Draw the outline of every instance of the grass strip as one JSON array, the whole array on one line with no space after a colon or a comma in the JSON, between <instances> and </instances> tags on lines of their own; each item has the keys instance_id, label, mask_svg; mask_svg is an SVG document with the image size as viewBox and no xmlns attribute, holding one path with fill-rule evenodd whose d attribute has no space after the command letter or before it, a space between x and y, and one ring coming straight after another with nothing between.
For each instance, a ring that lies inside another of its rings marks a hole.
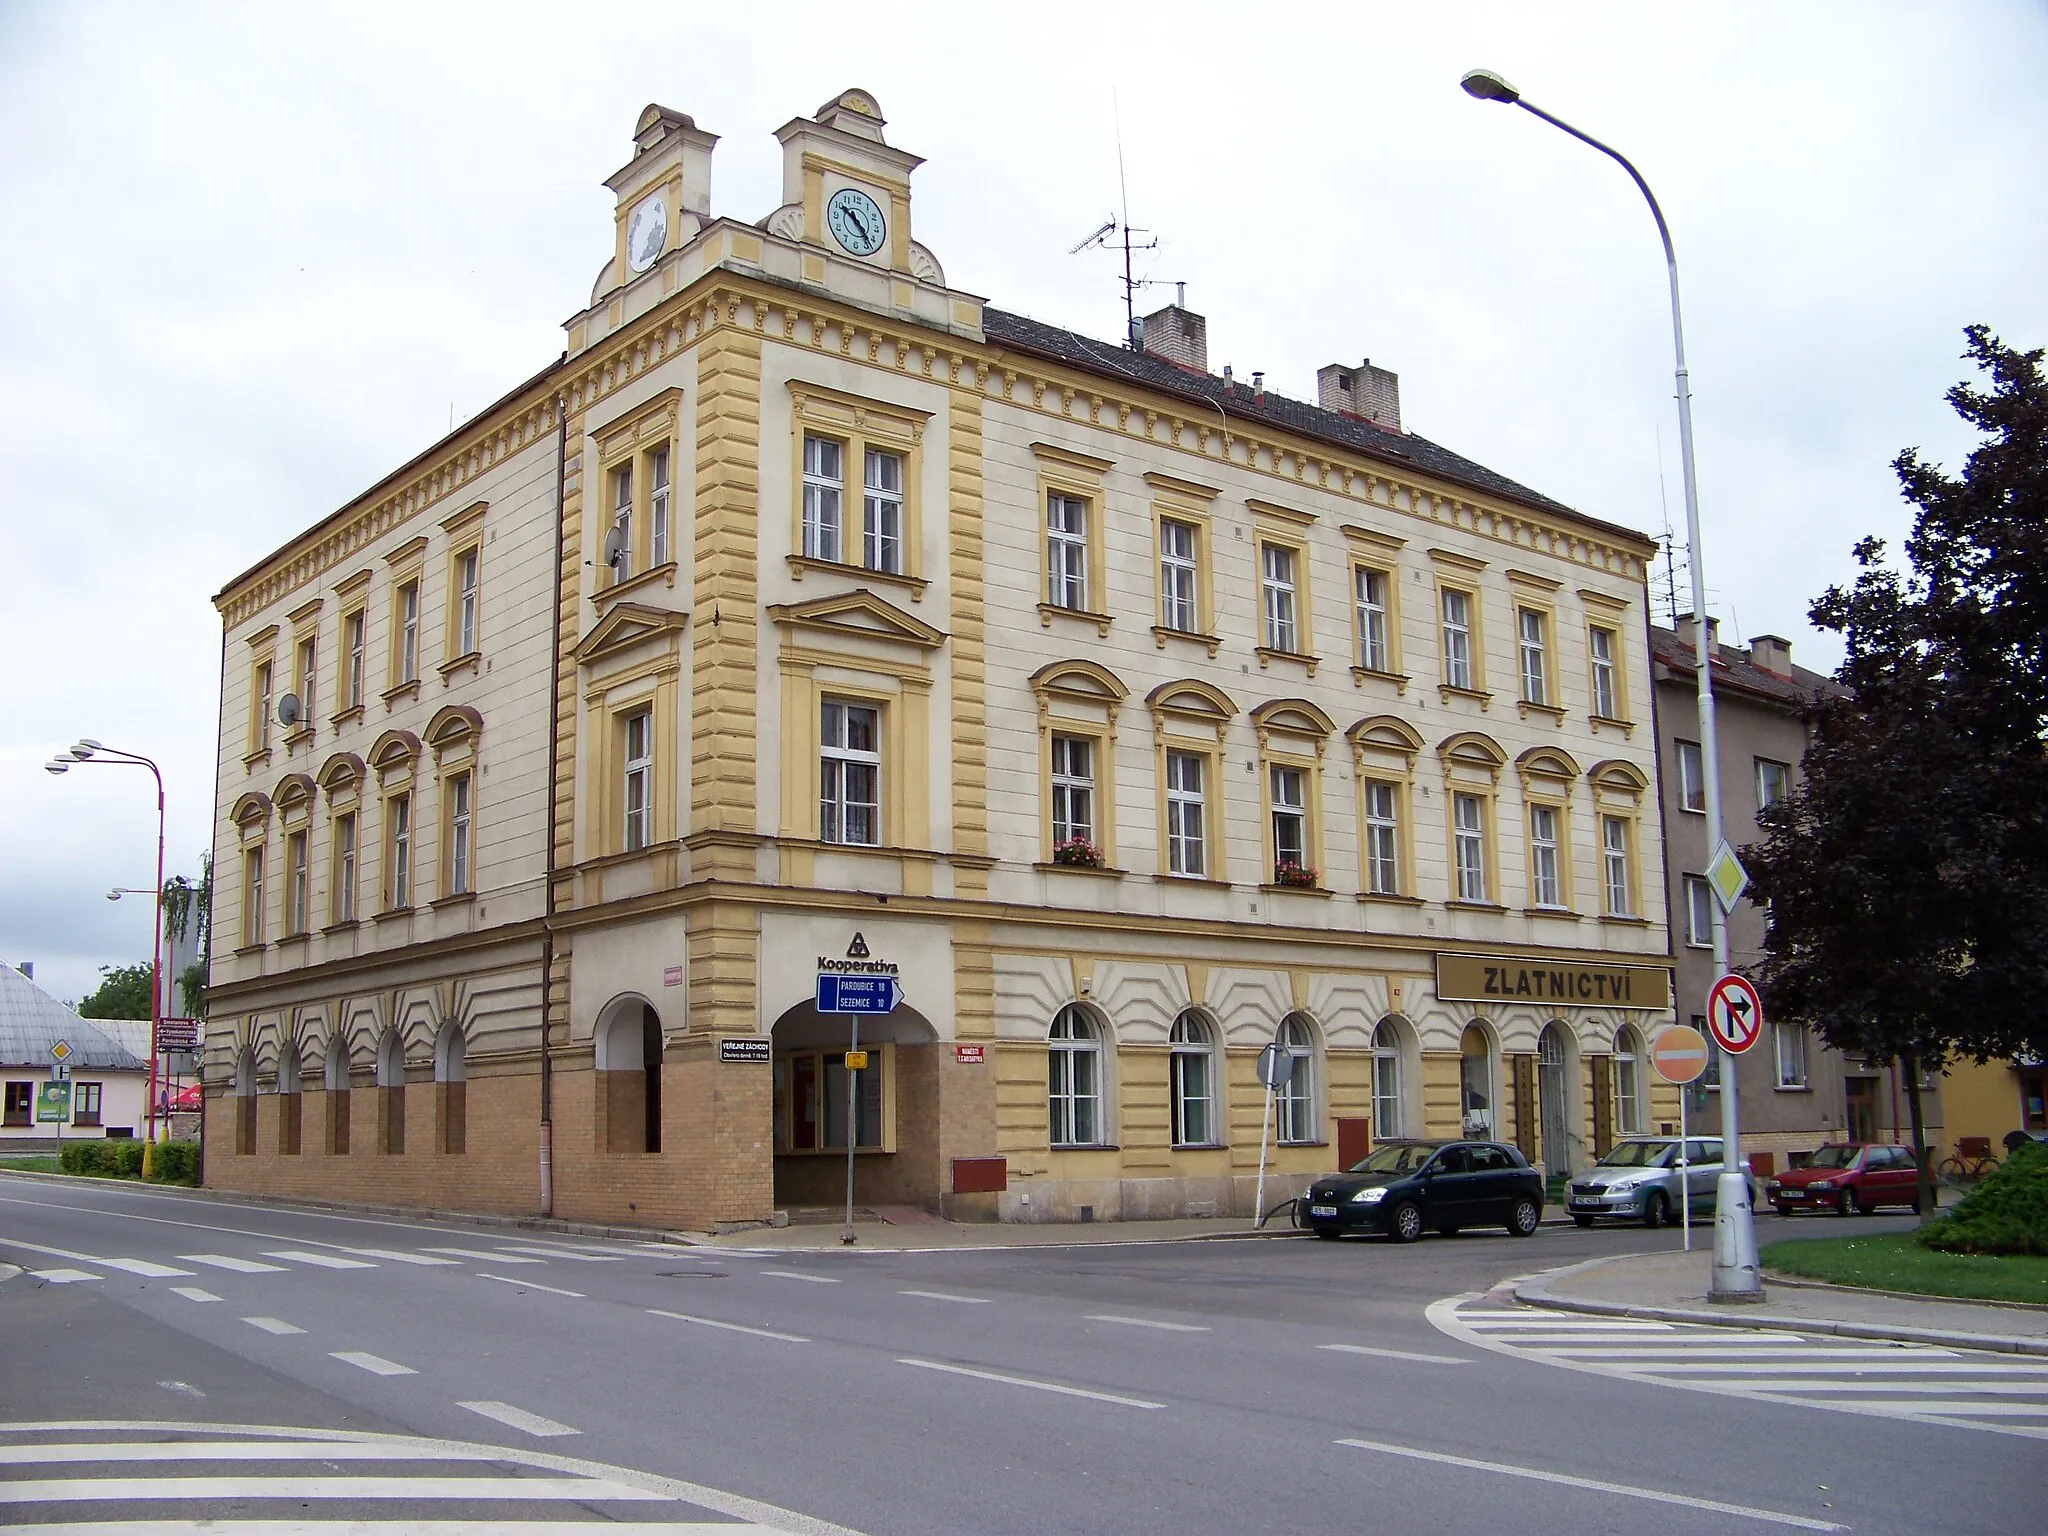
<instances>
[{"instance_id":1,"label":"grass strip","mask_svg":"<svg viewBox=\"0 0 2048 1536\"><path fill-rule=\"evenodd\" d=\"M1759 1255L1764 1268L1784 1275L1879 1291L1959 1299L2048 1303L2048 1257L2027 1255L1995 1256L1940 1253L1923 1248L1909 1232L1871 1236L1789 1240L1768 1244Z\"/></svg>"}]
</instances>

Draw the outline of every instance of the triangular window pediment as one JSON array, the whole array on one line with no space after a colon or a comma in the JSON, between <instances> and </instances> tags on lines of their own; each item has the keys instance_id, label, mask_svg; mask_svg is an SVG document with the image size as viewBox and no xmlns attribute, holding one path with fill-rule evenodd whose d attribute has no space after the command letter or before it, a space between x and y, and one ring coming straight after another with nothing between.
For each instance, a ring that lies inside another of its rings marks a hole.
<instances>
[{"instance_id":1,"label":"triangular window pediment","mask_svg":"<svg viewBox=\"0 0 2048 1536\"><path fill-rule=\"evenodd\" d=\"M579 664L585 665L628 652L649 641L667 642L667 637L679 632L687 621L687 613L628 602L622 602L612 607L577 644L574 655Z\"/></svg>"},{"instance_id":2,"label":"triangular window pediment","mask_svg":"<svg viewBox=\"0 0 2048 1536\"><path fill-rule=\"evenodd\" d=\"M772 605L767 612L774 623L792 633L886 641L909 645L928 652L945 645L947 635L863 588L850 593L834 594L793 604Z\"/></svg>"}]
</instances>

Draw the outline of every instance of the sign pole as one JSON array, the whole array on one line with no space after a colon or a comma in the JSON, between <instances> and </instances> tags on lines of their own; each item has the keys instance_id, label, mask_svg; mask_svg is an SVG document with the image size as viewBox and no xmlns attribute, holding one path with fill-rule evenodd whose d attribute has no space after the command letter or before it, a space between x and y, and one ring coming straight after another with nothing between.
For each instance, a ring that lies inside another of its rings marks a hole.
<instances>
[{"instance_id":1,"label":"sign pole","mask_svg":"<svg viewBox=\"0 0 2048 1536\"><path fill-rule=\"evenodd\" d=\"M1275 1089L1268 1085L1264 1095L1259 1169L1255 1195L1254 1228L1262 1227L1264 1216L1263 1191L1266 1168L1268 1141Z\"/></svg>"},{"instance_id":2,"label":"sign pole","mask_svg":"<svg viewBox=\"0 0 2048 1536\"><path fill-rule=\"evenodd\" d=\"M1691 1249L1689 1156L1689 1144L1687 1124L1687 1097L1690 1085L1681 1085L1679 1094L1680 1100L1680 1134L1679 1163L1681 1174L1681 1204L1683 1239L1682 1251L1689 1253Z\"/></svg>"},{"instance_id":3,"label":"sign pole","mask_svg":"<svg viewBox=\"0 0 2048 1536\"><path fill-rule=\"evenodd\" d=\"M850 1038L848 1064L845 1071L847 1082L847 1113L846 1124L847 1152L845 1186L845 1222L842 1238L842 1245L854 1245L855 1151L857 1140L857 1077L851 1062L859 1047L859 1013L851 1013L850 1018Z\"/></svg>"}]
</instances>

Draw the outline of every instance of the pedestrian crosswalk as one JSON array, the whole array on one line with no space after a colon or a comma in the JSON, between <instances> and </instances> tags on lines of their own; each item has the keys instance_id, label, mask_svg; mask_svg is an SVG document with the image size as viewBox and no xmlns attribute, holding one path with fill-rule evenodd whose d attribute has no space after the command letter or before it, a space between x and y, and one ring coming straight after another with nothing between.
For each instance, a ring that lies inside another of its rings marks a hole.
<instances>
[{"instance_id":1,"label":"pedestrian crosswalk","mask_svg":"<svg viewBox=\"0 0 2048 1536\"><path fill-rule=\"evenodd\" d=\"M57 1536L186 1533L343 1533L536 1533L600 1525L613 1536L727 1536L836 1529L717 1490L572 1458L495 1446L348 1431L263 1426L84 1422L0 1424L0 1529Z\"/></svg>"},{"instance_id":2,"label":"pedestrian crosswalk","mask_svg":"<svg viewBox=\"0 0 2048 1536\"><path fill-rule=\"evenodd\" d=\"M295 1270L361 1271L390 1266L447 1270L480 1264L544 1266L552 1262L582 1264L623 1262L625 1255L588 1251L566 1245L538 1246L527 1242L460 1247L423 1245L414 1249L353 1246L329 1243L245 1252L192 1252L155 1259L82 1252L0 1236L0 1256L12 1252L24 1262L28 1276L50 1284L70 1284L108 1279L115 1273L149 1279L188 1279L210 1271L246 1276L287 1274ZM172 1290L189 1299L219 1299L196 1287L180 1286Z\"/></svg>"},{"instance_id":3,"label":"pedestrian crosswalk","mask_svg":"<svg viewBox=\"0 0 2048 1536\"><path fill-rule=\"evenodd\" d=\"M1439 1330L1483 1349L1577 1370L1750 1398L2048 1439L2048 1358L1914 1344L1860 1341L1788 1331L1724 1327L1600 1317L1499 1304L1485 1298L1466 1297L1435 1303L1428 1313Z\"/></svg>"}]
</instances>

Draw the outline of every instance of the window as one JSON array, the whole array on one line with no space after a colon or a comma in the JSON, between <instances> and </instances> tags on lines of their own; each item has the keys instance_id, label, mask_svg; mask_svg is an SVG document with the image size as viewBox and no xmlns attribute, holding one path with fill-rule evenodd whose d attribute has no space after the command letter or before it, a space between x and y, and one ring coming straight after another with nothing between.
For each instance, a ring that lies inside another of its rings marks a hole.
<instances>
[{"instance_id":1,"label":"window","mask_svg":"<svg viewBox=\"0 0 2048 1536\"><path fill-rule=\"evenodd\" d=\"M1470 691L1474 688L1472 658L1471 594L1457 589L1445 588L1441 592L1443 667L1443 681L1446 686Z\"/></svg>"},{"instance_id":2,"label":"window","mask_svg":"<svg viewBox=\"0 0 2048 1536\"><path fill-rule=\"evenodd\" d=\"M397 594L398 626L397 676L394 681L401 686L418 680L419 584L414 579L400 587Z\"/></svg>"},{"instance_id":3,"label":"window","mask_svg":"<svg viewBox=\"0 0 2048 1536\"><path fill-rule=\"evenodd\" d=\"M831 439L807 434L804 440L802 506L803 523L803 553L810 558L836 562L841 560L842 511L842 444Z\"/></svg>"},{"instance_id":4,"label":"window","mask_svg":"<svg viewBox=\"0 0 2048 1536\"><path fill-rule=\"evenodd\" d=\"M1703 759L1700 744L1679 739L1675 744L1677 761L1679 809L1686 812L1703 814L1706 807Z\"/></svg>"},{"instance_id":5,"label":"window","mask_svg":"<svg viewBox=\"0 0 2048 1536\"><path fill-rule=\"evenodd\" d=\"M462 553L457 562L457 656L469 656L478 650L478 605L480 562L480 549L472 548Z\"/></svg>"},{"instance_id":6,"label":"window","mask_svg":"<svg viewBox=\"0 0 2048 1536\"><path fill-rule=\"evenodd\" d=\"M1050 1140L1054 1147L1099 1145L1103 1141L1101 1039L1097 1026L1077 1005L1068 1005L1056 1015L1048 1035L1048 1077Z\"/></svg>"},{"instance_id":7,"label":"window","mask_svg":"<svg viewBox=\"0 0 2048 1536\"><path fill-rule=\"evenodd\" d=\"M847 1141L848 1078L843 1051L799 1052L776 1060L777 1088L786 1083L786 1113L778 1117L778 1151L845 1151ZM893 1150L893 1119L887 1091L892 1056L890 1046L870 1047L868 1067L853 1073L856 1149Z\"/></svg>"},{"instance_id":8,"label":"window","mask_svg":"<svg viewBox=\"0 0 2048 1536\"><path fill-rule=\"evenodd\" d=\"M1406 1134L1403 1109L1401 1044L1397 1028L1391 1021L1382 1021L1376 1029L1373 1038L1374 1138L1381 1140L1396 1138Z\"/></svg>"},{"instance_id":9,"label":"window","mask_svg":"<svg viewBox=\"0 0 2048 1536\"><path fill-rule=\"evenodd\" d=\"M1168 866L1170 874L1197 877L1205 875L1205 807L1203 785L1204 758L1197 753L1170 751L1166 754L1167 790Z\"/></svg>"},{"instance_id":10,"label":"window","mask_svg":"<svg viewBox=\"0 0 2048 1536\"><path fill-rule=\"evenodd\" d=\"M1530 810L1531 881L1533 902L1537 907L1564 908L1560 874L1559 815L1555 806L1533 805Z\"/></svg>"},{"instance_id":11,"label":"window","mask_svg":"<svg viewBox=\"0 0 2048 1536\"><path fill-rule=\"evenodd\" d=\"M1088 501L1055 491L1047 493L1048 602L1053 606L1088 611Z\"/></svg>"},{"instance_id":12,"label":"window","mask_svg":"<svg viewBox=\"0 0 2048 1536\"><path fill-rule=\"evenodd\" d=\"M1522 701L1530 704L1547 706L1549 702L1547 686L1547 618L1540 610L1523 608L1518 610L1517 618Z\"/></svg>"},{"instance_id":13,"label":"window","mask_svg":"<svg viewBox=\"0 0 2048 1536\"><path fill-rule=\"evenodd\" d=\"M1723 1053L1711 1035L1705 1015L1694 1015L1690 1017L1690 1026L1698 1032L1706 1043L1707 1061L1701 1075L1696 1081L1701 1088L1718 1090L1721 1085L1721 1078Z\"/></svg>"},{"instance_id":14,"label":"window","mask_svg":"<svg viewBox=\"0 0 2048 1536\"><path fill-rule=\"evenodd\" d=\"M286 922L286 935L299 935L306 932L308 917L309 874L308 867L308 833L304 831L288 833L286 840L288 879Z\"/></svg>"},{"instance_id":15,"label":"window","mask_svg":"<svg viewBox=\"0 0 2048 1536\"><path fill-rule=\"evenodd\" d=\"M244 906L242 928L244 946L261 945L264 941L264 906L265 902L264 869L264 848L260 844L244 851Z\"/></svg>"},{"instance_id":16,"label":"window","mask_svg":"<svg viewBox=\"0 0 2048 1536\"><path fill-rule=\"evenodd\" d=\"M827 699L821 709L820 812L820 839L825 842L866 846L881 845L879 777L879 709Z\"/></svg>"},{"instance_id":17,"label":"window","mask_svg":"<svg viewBox=\"0 0 2048 1536\"><path fill-rule=\"evenodd\" d=\"M670 455L668 447L660 447L649 456L650 488L650 566L657 567L670 561Z\"/></svg>"},{"instance_id":18,"label":"window","mask_svg":"<svg viewBox=\"0 0 2048 1536\"><path fill-rule=\"evenodd\" d=\"M613 528L617 533L616 549L611 565L614 583L626 581L633 575L633 477L630 462L611 471L613 515Z\"/></svg>"},{"instance_id":19,"label":"window","mask_svg":"<svg viewBox=\"0 0 2048 1536\"><path fill-rule=\"evenodd\" d=\"M337 816L334 823L332 864L335 885L332 898L333 920L336 924L355 921L355 900L357 845L357 819L354 811Z\"/></svg>"},{"instance_id":20,"label":"window","mask_svg":"<svg viewBox=\"0 0 2048 1536\"><path fill-rule=\"evenodd\" d=\"M73 1084L73 1113L72 1122L75 1126L98 1127L101 1123L103 1083L79 1081Z\"/></svg>"},{"instance_id":21,"label":"window","mask_svg":"<svg viewBox=\"0 0 2048 1536\"><path fill-rule=\"evenodd\" d=\"M467 772L455 775L448 780L448 864L445 893L452 897L467 894L471 891L471 780Z\"/></svg>"},{"instance_id":22,"label":"window","mask_svg":"<svg viewBox=\"0 0 2048 1536\"><path fill-rule=\"evenodd\" d=\"M1197 633L1200 628L1198 597L1199 586L1198 533L1195 525L1163 517L1160 522L1160 547L1161 625L1165 628L1186 633Z\"/></svg>"},{"instance_id":23,"label":"window","mask_svg":"<svg viewBox=\"0 0 2048 1536\"><path fill-rule=\"evenodd\" d=\"M387 858L386 909L396 910L411 905L411 837L410 794L398 794L387 801Z\"/></svg>"},{"instance_id":24,"label":"window","mask_svg":"<svg viewBox=\"0 0 2048 1536\"><path fill-rule=\"evenodd\" d=\"M1709 947L1712 940L1713 895L1709 884L1702 876L1687 874L1684 878L1686 903L1685 924L1685 942L1691 947Z\"/></svg>"},{"instance_id":25,"label":"window","mask_svg":"<svg viewBox=\"0 0 2048 1536\"><path fill-rule=\"evenodd\" d=\"M1458 901L1485 903L1488 899L1485 838L1485 802L1479 795L1458 793L1453 795L1453 833Z\"/></svg>"},{"instance_id":26,"label":"window","mask_svg":"<svg viewBox=\"0 0 2048 1536\"><path fill-rule=\"evenodd\" d=\"M863 565L870 570L901 574L903 570L903 489L904 459L899 455L870 448L864 454L864 482Z\"/></svg>"},{"instance_id":27,"label":"window","mask_svg":"<svg viewBox=\"0 0 2048 1536\"><path fill-rule=\"evenodd\" d=\"M1093 742L1086 738L1054 734L1051 741L1052 783L1052 832L1055 849L1081 838L1093 846L1095 840L1093 805Z\"/></svg>"},{"instance_id":28,"label":"window","mask_svg":"<svg viewBox=\"0 0 2048 1536\"><path fill-rule=\"evenodd\" d=\"M1790 767L1784 763L1757 757L1755 765L1757 804L1760 809L1770 806L1786 798L1790 791Z\"/></svg>"},{"instance_id":29,"label":"window","mask_svg":"<svg viewBox=\"0 0 2048 1536\"><path fill-rule=\"evenodd\" d=\"M1207 1146L1219 1143L1215 1098L1214 1036L1207 1021L1193 1011L1183 1011L1175 1020L1170 1033L1172 1130L1175 1146Z\"/></svg>"},{"instance_id":30,"label":"window","mask_svg":"<svg viewBox=\"0 0 2048 1536\"><path fill-rule=\"evenodd\" d=\"M1281 1023L1275 1041L1292 1056L1293 1066L1287 1079L1276 1092L1275 1113L1277 1139L1282 1143L1310 1144L1320 1141L1316 1116L1315 1041L1313 1027L1301 1015L1289 1014Z\"/></svg>"},{"instance_id":31,"label":"window","mask_svg":"<svg viewBox=\"0 0 2048 1536\"><path fill-rule=\"evenodd\" d=\"M32 1124L34 1090L33 1083L24 1081L9 1081L5 1086L4 1120L0 1122L10 1126L26 1126Z\"/></svg>"},{"instance_id":32,"label":"window","mask_svg":"<svg viewBox=\"0 0 2048 1536\"><path fill-rule=\"evenodd\" d=\"M1630 827L1625 817L1608 815L1601 818L1603 858L1607 914L1615 916L1634 916L1633 887L1630 854Z\"/></svg>"},{"instance_id":33,"label":"window","mask_svg":"<svg viewBox=\"0 0 2048 1536\"><path fill-rule=\"evenodd\" d=\"M307 636L299 641L297 648L296 691L300 704L301 727L309 727L316 703L317 671L317 637Z\"/></svg>"},{"instance_id":34,"label":"window","mask_svg":"<svg viewBox=\"0 0 2048 1536\"><path fill-rule=\"evenodd\" d=\"M271 661L266 660L257 664L254 673L252 695L255 711L251 734L251 752L263 752L269 750L271 739L271 721L273 709L274 669Z\"/></svg>"},{"instance_id":35,"label":"window","mask_svg":"<svg viewBox=\"0 0 2048 1536\"><path fill-rule=\"evenodd\" d=\"M1354 571L1357 630L1359 648L1358 665L1366 670L1385 673L1392 670L1389 641L1388 576L1385 571L1357 566Z\"/></svg>"},{"instance_id":36,"label":"window","mask_svg":"<svg viewBox=\"0 0 2048 1536\"><path fill-rule=\"evenodd\" d=\"M1778 1023L1773 1026L1775 1039L1777 1072L1777 1086L1781 1088L1804 1088L1807 1084L1807 1034L1805 1025Z\"/></svg>"},{"instance_id":37,"label":"window","mask_svg":"<svg viewBox=\"0 0 2048 1536\"><path fill-rule=\"evenodd\" d=\"M1269 770L1274 867L1275 883L1313 883L1313 871L1309 868L1308 831L1304 771L1295 767L1273 766Z\"/></svg>"},{"instance_id":38,"label":"window","mask_svg":"<svg viewBox=\"0 0 2048 1536\"><path fill-rule=\"evenodd\" d=\"M1613 1086L1613 1122L1616 1133L1623 1136L1640 1135L1643 1129L1640 1094L1642 1053L1639 1038L1633 1030L1625 1027L1616 1032L1613 1042L1612 1082Z\"/></svg>"},{"instance_id":39,"label":"window","mask_svg":"<svg viewBox=\"0 0 2048 1536\"><path fill-rule=\"evenodd\" d=\"M652 841L652 711L642 710L627 716L623 721L624 760L622 848L629 852L646 848Z\"/></svg>"},{"instance_id":40,"label":"window","mask_svg":"<svg viewBox=\"0 0 2048 1536\"><path fill-rule=\"evenodd\" d=\"M1401 891L1397 785L1382 781L1369 781L1364 785L1366 877L1368 893L1378 895L1399 895Z\"/></svg>"},{"instance_id":41,"label":"window","mask_svg":"<svg viewBox=\"0 0 2048 1536\"><path fill-rule=\"evenodd\" d=\"M347 616L344 622L346 669L343 702L344 709L357 709L363 705L365 630L366 619L363 612L357 611Z\"/></svg>"},{"instance_id":42,"label":"window","mask_svg":"<svg viewBox=\"0 0 2048 1536\"><path fill-rule=\"evenodd\" d=\"M1620 704L1616 668L1616 631L1600 626L1589 628L1589 648L1593 715L1602 719L1620 719Z\"/></svg>"},{"instance_id":43,"label":"window","mask_svg":"<svg viewBox=\"0 0 2048 1536\"><path fill-rule=\"evenodd\" d=\"M1269 650L1291 653L1299 653L1296 617L1296 553L1292 548L1265 542L1261 547L1262 590L1265 644Z\"/></svg>"}]
</instances>

